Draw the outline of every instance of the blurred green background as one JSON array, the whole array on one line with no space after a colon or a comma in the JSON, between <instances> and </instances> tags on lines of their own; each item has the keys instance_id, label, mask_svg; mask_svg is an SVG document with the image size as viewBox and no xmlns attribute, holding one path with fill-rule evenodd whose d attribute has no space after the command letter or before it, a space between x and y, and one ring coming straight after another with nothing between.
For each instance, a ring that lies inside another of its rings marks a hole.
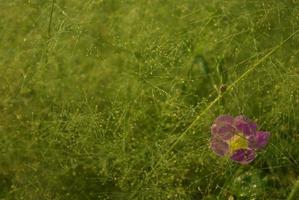
<instances>
[{"instance_id":1,"label":"blurred green background","mask_svg":"<svg viewBox=\"0 0 299 200\"><path fill-rule=\"evenodd\" d=\"M295 188L299 175L299 2L295 0L149 0L9 0L1 0L0 7L0 200L101 199L206 199L251 199L286 199ZM249 165L243 166L217 156L209 149L210 127L214 119L220 114L245 115L257 122L260 130L268 130L273 134L267 148L259 153L257 159ZM297 193L291 199L298 199Z\"/></svg>"}]
</instances>

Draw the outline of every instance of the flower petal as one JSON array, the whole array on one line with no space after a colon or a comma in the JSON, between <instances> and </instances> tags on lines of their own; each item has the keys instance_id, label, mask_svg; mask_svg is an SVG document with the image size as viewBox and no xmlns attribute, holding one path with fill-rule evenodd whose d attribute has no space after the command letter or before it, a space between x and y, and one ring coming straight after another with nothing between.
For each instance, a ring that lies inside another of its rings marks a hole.
<instances>
[{"instance_id":1,"label":"flower petal","mask_svg":"<svg viewBox=\"0 0 299 200\"><path fill-rule=\"evenodd\" d=\"M232 124L234 119L232 116L228 115L222 115L218 116L215 120L214 123L218 123L216 124L221 123L227 123Z\"/></svg>"},{"instance_id":2,"label":"flower petal","mask_svg":"<svg viewBox=\"0 0 299 200\"><path fill-rule=\"evenodd\" d=\"M257 124L253 122L244 116L242 115L235 117L234 122L234 126L235 124L236 129L243 133L246 136L250 136L255 135L255 133L257 128Z\"/></svg>"},{"instance_id":3,"label":"flower petal","mask_svg":"<svg viewBox=\"0 0 299 200\"><path fill-rule=\"evenodd\" d=\"M216 154L220 156L224 156L228 151L229 147L228 144L219 138L217 137L213 137L211 140L211 148Z\"/></svg>"},{"instance_id":4,"label":"flower petal","mask_svg":"<svg viewBox=\"0 0 299 200\"><path fill-rule=\"evenodd\" d=\"M213 136L215 136L219 137L224 140L229 140L232 136L233 138L234 132L235 134L235 129L233 125L233 117L228 115L222 115L218 117L217 117L214 122L212 126L211 127L211 131Z\"/></svg>"},{"instance_id":5,"label":"flower petal","mask_svg":"<svg viewBox=\"0 0 299 200\"><path fill-rule=\"evenodd\" d=\"M257 150L264 148L268 143L270 137L270 133L265 131L258 131L257 133L256 131L256 136L249 138L249 147L252 148L256 149Z\"/></svg>"},{"instance_id":6,"label":"flower petal","mask_svg":"<svg viewBox=\"0 0 299 200\"><path fill-rule=\"evenodd\" d=\"M254 160L256 156L255 151L252 149L239 149L235 151L234 151L231 157L231 159L241 164L248 164Z\"/></svg>"}]
</instances>

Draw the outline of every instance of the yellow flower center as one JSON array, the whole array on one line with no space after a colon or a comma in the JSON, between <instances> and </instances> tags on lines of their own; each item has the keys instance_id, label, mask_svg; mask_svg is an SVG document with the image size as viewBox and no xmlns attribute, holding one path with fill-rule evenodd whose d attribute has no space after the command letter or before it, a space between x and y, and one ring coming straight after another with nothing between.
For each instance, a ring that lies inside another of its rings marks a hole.
<instances>
[{"instance_id":1,"label":"yellow flower center","mask_svg":"<svg viewBox=\"0 0 299 200\"><path fill-rule=\"evenodd\" d=\"M248 140L242 135L240 134L242 133L239 133L235 135L230 139L229 143L230 151L229 151L231 155L232 155L232 154L235 150L240 149L248 148Z\"/></svg>"}]
</instances>

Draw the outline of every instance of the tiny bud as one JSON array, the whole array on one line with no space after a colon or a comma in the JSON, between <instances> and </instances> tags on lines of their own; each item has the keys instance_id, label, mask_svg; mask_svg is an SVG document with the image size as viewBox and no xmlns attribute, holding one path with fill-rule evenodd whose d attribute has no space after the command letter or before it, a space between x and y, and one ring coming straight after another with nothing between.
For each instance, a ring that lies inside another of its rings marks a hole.
<instances>
[{"instance_id":1,"label":"tiny bud","mask_svg":"<svg viewBox=\"0 0 299 200\"><path fill-rule=\"evenodd\" d=\"M227 88L227 86L225 85L221 85L219 89L221 93L225 92Z\"/></svg>"}]
</instances>

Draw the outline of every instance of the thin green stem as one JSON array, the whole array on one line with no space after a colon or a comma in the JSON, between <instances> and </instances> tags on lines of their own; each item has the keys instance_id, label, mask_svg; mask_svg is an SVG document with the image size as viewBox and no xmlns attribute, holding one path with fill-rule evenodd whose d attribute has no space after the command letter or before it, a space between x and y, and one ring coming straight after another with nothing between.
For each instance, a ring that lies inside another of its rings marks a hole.
<instances>
[{"instance_id":1,"label":"thin green stem","mask_svg":"<svg viewBox=\"0 0 299 200\"><path fill-rule=\"evenodd\" d=\"M288 197L287 200L294 200L299 198L299 180L297 180L294 185L291 192Z\"/></svg>"},{"instance_id":2,"label":"thin green stem","mask_svg":"<svg viewBox=\"0 0 299 200\"><path fill-rule=\"evenodd\" d=\"M48 38L52 37L51 36L51 29L53 17L54 10L55 0L52 0L52 2L50 16L48 28Z\"/></svg>"}]
</instances>

